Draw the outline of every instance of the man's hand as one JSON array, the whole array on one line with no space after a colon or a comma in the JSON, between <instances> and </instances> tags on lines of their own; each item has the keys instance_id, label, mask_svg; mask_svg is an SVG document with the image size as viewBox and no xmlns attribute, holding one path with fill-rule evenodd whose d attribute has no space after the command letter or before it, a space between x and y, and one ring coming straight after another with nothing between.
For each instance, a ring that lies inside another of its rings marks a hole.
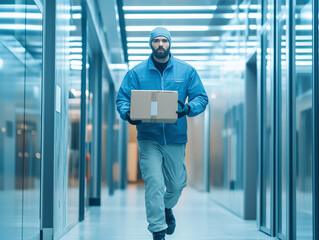
<instances>
[{"instance_id":1,"label":"man's hand","mask_svg":"<svg viewBox=\"0 0 319 240\"><path fill-rule=\"evenodd\" d=\"M130 116L130 112L129 110L126 114L127 120L131 125L137 125L141 123L143 122L140 120L131 120Z\"/></svg>"},{"instance_id":2,"label":"man's hand","mask_svg":"<svg viewBox=\"0 0 319 240\"><path fill-rule=\"evenodd\" d=\"M189 114L190 110L190 107L186 104L185 104L178 100L178 102L180 105L182 109L175 112L178 114L178 118L180 118L184 116Z\"/></svg>"}]
</instances>

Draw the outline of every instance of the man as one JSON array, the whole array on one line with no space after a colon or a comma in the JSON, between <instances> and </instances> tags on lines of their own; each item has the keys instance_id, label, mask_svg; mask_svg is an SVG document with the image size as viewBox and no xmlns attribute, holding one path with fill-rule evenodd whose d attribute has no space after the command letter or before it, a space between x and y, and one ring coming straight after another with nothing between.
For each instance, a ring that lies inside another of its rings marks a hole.
<instances>
[{"instance_id":1,"label":"man","mask_svg":"<svg viewBox=\"0 0 319 240\"><path fill-rule=\"evenodd\" d=\"M128 71L121 85L116 102L118 111L122 119L126 120L137 127L137 132L138 146L140 154L140 159L139 163L143 179L145 182L145 197L146 211L149 231L153 233L153 240L165 240L165 234L173 234L176 225L172 209L177 203L183 189L186 185L187 181L187 174L185 164L185 150L187 139L187 121L186 116L193 117L204 111L208 102L208 98L201 81L195 69L188 64L176 58L170 53L171 39L169 31L161 26L151 31L149 43L152 50L152 54L149 58ZM130 102L131 90L173 90L178 91L178 102L181 106L177 112L178 118L175 124L153 123L143 123L138 120L134 121L130 119ZM188 103L184 104L187 97L188 97Z\"/></svg>"}]
</instances>

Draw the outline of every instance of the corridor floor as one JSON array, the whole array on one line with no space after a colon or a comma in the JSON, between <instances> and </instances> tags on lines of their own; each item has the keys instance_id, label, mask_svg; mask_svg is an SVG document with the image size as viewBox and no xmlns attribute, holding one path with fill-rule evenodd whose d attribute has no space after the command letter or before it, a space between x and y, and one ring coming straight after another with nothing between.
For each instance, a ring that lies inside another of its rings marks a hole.
<instances>
[{"instance_id":1,"label":"corridor floor","mask_svg":"<svg viewBox=\"0 0 319 240\"><path fill-rule=\"evenodd\" d=\"M143 187L129 186L126 191L117 190L113 196L107 196L106 191L103 195L101 207L91 207L86 214L85 220L78 224L60 239L63 240L152 240L152 234L148 232L144 204L144 191ZM175 233L172 235L166 236L166 240L265 240L274 239L257 230L256 221L245 221L224 209L210 199L209 194L197 191L188 186L184 191L178 204L174 209L177 225Z\"/></svg>"}]
</instances>

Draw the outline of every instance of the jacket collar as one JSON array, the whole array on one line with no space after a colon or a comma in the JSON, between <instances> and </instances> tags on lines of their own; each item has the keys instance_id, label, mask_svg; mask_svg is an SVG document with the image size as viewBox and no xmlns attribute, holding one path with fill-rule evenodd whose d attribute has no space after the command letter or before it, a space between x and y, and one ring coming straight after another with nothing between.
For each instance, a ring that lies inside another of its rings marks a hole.
<instances>
[{"instance_id":1,"label":"jacket collar","mask_svg":"<svg viewBox=\"0 0 319 240\"><path fill-rule=\"evenodd\" d=\"M151 54L148 59L148 63L149 69L155 69L156 71L156 68L152 60L152 54ZM167 69L173 66L174 60L174 58L172 54L170 53L169 52L170 56L166 69Z\"/></svg>"}]
</instances>

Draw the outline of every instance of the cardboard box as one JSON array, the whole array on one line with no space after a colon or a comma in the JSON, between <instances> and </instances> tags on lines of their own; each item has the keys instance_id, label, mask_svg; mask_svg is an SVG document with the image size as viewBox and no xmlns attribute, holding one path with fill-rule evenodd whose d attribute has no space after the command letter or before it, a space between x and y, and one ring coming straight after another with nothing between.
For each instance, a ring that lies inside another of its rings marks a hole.
<instances>
[{"instance_id":1,"label":"cardboard box","mask_svg":"<svg viewBox=\"0 0 319 240\"><path fill-rule=\"evenodd\" d=\"M131 90L131 103L130 116L132 120L142 120L142 122L163 123L175 123L177 119L177 115L176 112L178 108L178 91L170 91L148 90Z\"/></svg>"}]
</instances>

